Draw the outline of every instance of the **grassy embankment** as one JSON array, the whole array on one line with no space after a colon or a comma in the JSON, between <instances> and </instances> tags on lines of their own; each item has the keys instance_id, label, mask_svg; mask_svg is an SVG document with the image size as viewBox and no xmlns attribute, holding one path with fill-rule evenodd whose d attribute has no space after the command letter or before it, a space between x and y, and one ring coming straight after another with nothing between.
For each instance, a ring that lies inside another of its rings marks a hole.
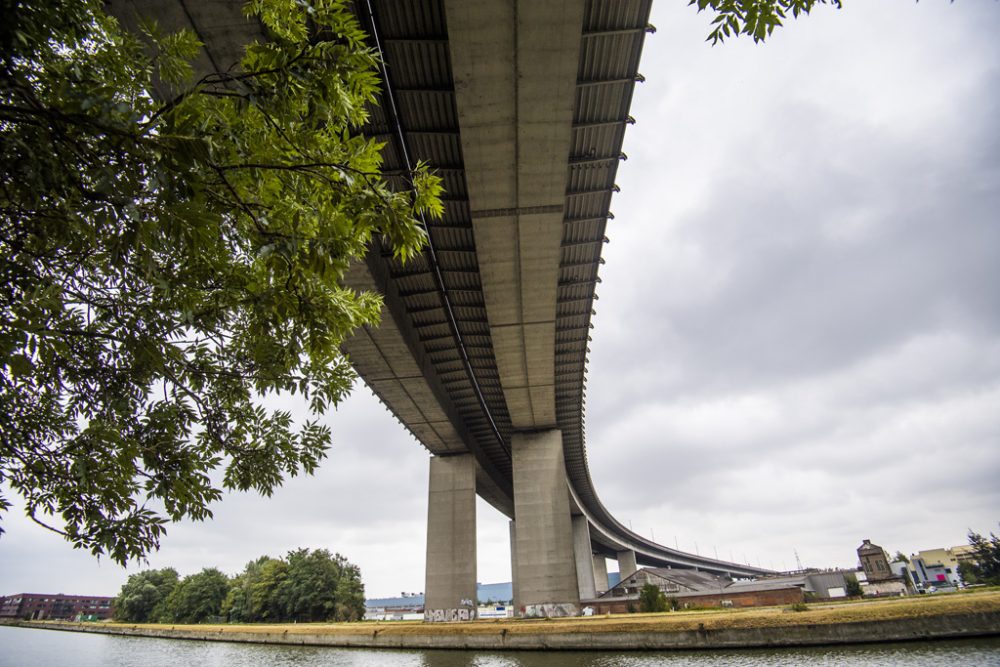
<instances>
[{"instance_id":1,"label":"grassy embankment","mask_svg":"<svg viewBox=\"0 0 1000 667\"><path fill-rule=\"evenodd\" d=\"M384 635L526 634L563 633L567 634L632 632L649 633L750 628L765 628L881 621L918 617L946 616L973 613L1000 613L1000 588L982 591L830 604L820 603L809 604L804 612L792 611L786 607L691 611L536 620L518 619L485 620L461 623L429 624L418 622L375 622L330 624L230 625L143 625L139 628L188 629L194 632L285 634L297 634Z\"/></svg>"}]
</instances>

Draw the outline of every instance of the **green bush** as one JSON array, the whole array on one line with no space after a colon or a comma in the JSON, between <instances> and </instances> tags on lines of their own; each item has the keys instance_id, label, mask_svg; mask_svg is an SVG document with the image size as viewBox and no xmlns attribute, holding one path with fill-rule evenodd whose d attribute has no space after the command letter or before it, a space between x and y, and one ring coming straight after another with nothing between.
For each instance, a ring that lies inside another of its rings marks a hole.
<instances>
[{"instance_id":1,"label":"green bush","mask_svg":"<svg viewBox=\"0 0 1000 667\"><path fill-rule=\"evenodd\" d=\"M640 601L640 611L648 613L651 612L660 612L667 611L668 607L667 599L664 594L657 586L648 583L643 586L640 592L639 603Z\"/></svg>"},{"instance_id":2,"label":"green bush","mask_svg":"<svg viewBox=\"0 0 1000 667\"><path fill-rule=\"evenodd\" d=\"M846 593L849 597L860 597L863 593L861 586L854 574L847 574L845 578L846 585L845 589Z\"/></svg>"}]
</instances>

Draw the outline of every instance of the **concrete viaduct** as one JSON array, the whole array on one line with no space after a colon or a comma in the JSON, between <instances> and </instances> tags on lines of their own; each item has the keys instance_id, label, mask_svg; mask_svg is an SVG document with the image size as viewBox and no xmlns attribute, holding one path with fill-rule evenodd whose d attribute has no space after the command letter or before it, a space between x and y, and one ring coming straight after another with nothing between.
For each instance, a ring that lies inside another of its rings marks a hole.
<instances>
[{"instance_id":1,"label":"concrete viaduct","mask_svg":"<svg viewBox=\"0 0 1000 667\"><path fill-rule=\"evenodd\" d=\"M347 278L353 286L378 290L385 298L382 326L357 332L345 349L365 382L430 453L425 607L428 620L457 620L474 616L476 595L476 494L510 518L515 607L528 616L576 615L584 602L607 589L607 557L617 558L623 578L640 564L698 569L738 576L752 576L766 571L669 549L633 533L612 517L599 499L589 472L584 442L584 407L589 336L612 194L635 83L652 0L360 0L354 9L385 60L385 91L366 131L385 139L385 176L402 188L409 168L419 159L430 163L444 179L447 193L444 219L428 223L429 246L423 256L403 266L377 244ZM206 45L203 68L225 69L238 60L243 43L261 35L260 27L242 17L240 1L228 0L110 0L109 8L129 26L137 15L155 16L167 28L192 28Z\"/></svg>"}]
</instances>

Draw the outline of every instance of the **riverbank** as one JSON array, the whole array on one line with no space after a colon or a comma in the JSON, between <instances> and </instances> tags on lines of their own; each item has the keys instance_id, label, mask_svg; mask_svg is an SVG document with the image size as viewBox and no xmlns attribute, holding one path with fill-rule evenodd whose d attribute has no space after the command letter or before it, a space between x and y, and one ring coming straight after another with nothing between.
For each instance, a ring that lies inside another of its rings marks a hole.
<instances>
[{"instance_id":1,"label":"riverbank","mask_svg":"<svg viewBox=\"0 0 1000 667\"><path fill-rule=\"evenodd\" d=\"M340 624L262 625L143 625L110 623L18 622L20 627L108 634L196 640L367 648L436 648L486 650L525 649L612 650L710 649L828 645L989 636L1000 635L1000 591L866 601L852 604L808 605L804 612L779 607L735 610L714 610L546 620L491 620L462 623L376 622Z\"/></svg>"}]
</instances>

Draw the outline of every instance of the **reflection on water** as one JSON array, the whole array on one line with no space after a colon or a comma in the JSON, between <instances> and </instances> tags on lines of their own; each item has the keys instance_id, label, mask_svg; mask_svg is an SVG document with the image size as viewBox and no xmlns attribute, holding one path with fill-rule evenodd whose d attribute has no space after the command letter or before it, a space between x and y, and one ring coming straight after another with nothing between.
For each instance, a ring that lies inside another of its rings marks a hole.
<instances>
[{"instance_id":1,"label":"reflection on water","mask_svg":"<svg viewBox=\"0 0 1000 667\"><path fill-rule=\"evenodd\" d=\"M536 652L400 651L306 647L269 646L106 636L18 628L0 627L0 667L30 667L65 664L75 667L283 667L703 667L710 665L728 665L754 667L827 667L846 665L911 666L968 665L1000 667L1000 638L973 640L776 650L760 649L723 651L616 653L610 652Z\"/></svg>"}]
</instances>

